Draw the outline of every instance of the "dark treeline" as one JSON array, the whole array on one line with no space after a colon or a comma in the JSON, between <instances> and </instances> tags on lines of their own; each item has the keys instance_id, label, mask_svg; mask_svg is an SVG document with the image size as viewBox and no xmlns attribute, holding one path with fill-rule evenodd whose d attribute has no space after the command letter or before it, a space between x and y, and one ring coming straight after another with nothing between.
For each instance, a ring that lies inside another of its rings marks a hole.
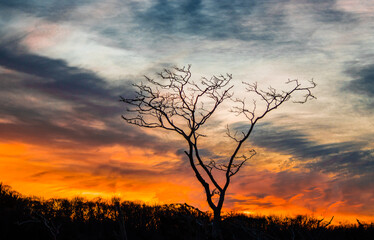
<instances>
[{"instance_id":1,"label":"dark treeline","mask_svg":"<svg viewBox=\"0 0 374 240\"><path fill-rule=\"evenodd\" d=\"M22 239L27 240L36 239L41 240L45 239L58 240L94 240L105 239L122 240L155 239L186 240L211 239L212 217L210 213L201 211L187 204L149 205L113 199L109 201L98 199L89 201L78 197L71 200L63 199L52 199L44 200L34 197L25 197L14 191L10 187L0 183L0 239ZM338 226L330 225L331 221L304 216L298 216L294 218L283 218L271 216L248 216L240 214L225 214L222 226L223 234L225 239L311 239L374 239L374 223L366 224L359 222L355 225L345 225Z\"/></svg>"}]
</instances>

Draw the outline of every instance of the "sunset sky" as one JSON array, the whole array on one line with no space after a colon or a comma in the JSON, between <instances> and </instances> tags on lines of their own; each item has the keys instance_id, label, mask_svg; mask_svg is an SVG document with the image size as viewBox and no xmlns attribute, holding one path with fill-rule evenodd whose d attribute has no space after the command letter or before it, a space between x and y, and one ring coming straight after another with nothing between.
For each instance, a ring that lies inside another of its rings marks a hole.
<instances>
[{"instance_id":1,"label":"sunset sky","mask_svg":"<svg viewBox=\"0 0 374 240\"><path fill-rule=\"evenodd\" d=\"M240 211L257 214L308 214L320 217L336 216L339 221L350 221L358 218L374 222L374 0L307 0L303 1L283 0L252 1L194 0L78 0L51 1L35 0L0 0L0 181L11 186L22 194L49 197L120 197L125 200L140 200L151 204L185 202L208 211L203 190L190 168L183 151L186 147L185 143L175 135L158 130L140 128L125 123L121 117L125 110L118 97L131 95L134 90L130 84L144 81L143 75L151 76L166 67L191 65L192 77L197 81L202 77L229 73L233 75L235 96L246 97L240 82L256 82L265 89L270 85L282 89L287 79L297 79L304 84L313 78L318 86L312 91L317 98L304 104L288 102L267 116L256 128L248 142L248 147L256 149L257 154L233 179L224 206L226 211ZM231 103L226 103L206 127L213 140L203 145L212 156L231 150L224 133L226 123L234 128L244 123L234 117L225 118Z\"/></svg>"}]
</instances>

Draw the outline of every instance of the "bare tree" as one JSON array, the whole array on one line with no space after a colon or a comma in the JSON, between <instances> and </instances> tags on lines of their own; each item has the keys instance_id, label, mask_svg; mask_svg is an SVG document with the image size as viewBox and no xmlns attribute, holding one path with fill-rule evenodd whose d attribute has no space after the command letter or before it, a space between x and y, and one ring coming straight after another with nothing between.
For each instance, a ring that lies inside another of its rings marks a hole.
<instances>
[{"instance_id":1,"label":"bare tree","mask_svg":"<svg viewBox=\"0 0 374 240\"><path fill-rule=\"evenodd\" d=\"M231 83L232 78L231 74L203 78L198 82L194 82L191 78L190 66L181 68L164 69L158 76L157 80L144 76L147 83L133 84L136 89L135 96L130 98L121 97L121 101L127 105L126 114L121 117L128 123L147 128L159 128L178 133L186 140L188 147L185 152L191 167L205 191L207 201L214 214L213 227L213 234L217 239L221 235L220 231L221 213L226 193L233 176L238 173L242 166L256 154L253 149L244 154L238 154L241 148L252 132L255 125L270 112L289 100L294 93L299 92L303 93L302 100L296 101L303 104L310 99L315 98L310 91L317 85L312 80L309 87L302 87L298 80L290 80L286 83L292 87L288 91L279 91L271 87L264 91L259 89L257 85L243 82L247 94L251 93L258 98L261 104L254 100L249 109L244 99L234 98L233 87ZM234 100L234 106L229 110L238 116L242 115L246 118L248 128L239 135L233 134L227 125L227 136L234 141L234 148L225 162L208 159L202 157L199 139L206 136L200 132L202 128L225 100ZM217 173L221 173L225 180L221 184L217 179ZM256 109L258 105L262 105L261 110Z\"/></svg>"}]
</instances>

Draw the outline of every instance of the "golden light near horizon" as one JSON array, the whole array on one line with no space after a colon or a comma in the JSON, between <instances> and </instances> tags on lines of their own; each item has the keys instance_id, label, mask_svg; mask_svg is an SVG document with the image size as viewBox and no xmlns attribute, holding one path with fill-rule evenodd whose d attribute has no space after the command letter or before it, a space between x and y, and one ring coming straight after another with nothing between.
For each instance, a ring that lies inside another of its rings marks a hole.
<instances>
[{"instance_id":1,"label":"golden light near horizon","mask_svg":"<svg viewBox=\"0 0 374 240\"><path fill-rule=\"evenodd\" d=\"M212 0L187 4L168 1L78 1L74 4L47 3L37 0L29 2L0 3L0 162L0 181L25 195L34 195L46 198L101 197L110 199L114 196L127 200L156 204L186 202L205 211L209 209L203 191L189 165L184 152L187 146L180 137L154 129L141 129L125 124L121 116L125 110L118 97L135 93L131 84L145 82L144 75L156 78L158 72L165 68L191 65L192 79L197 82L203 77L228 73L233 74L234 96L251 102L252 98L246 95L242 81L255 82L265 91L270 85L279 90L287 90L287 79L297 79L305 84L312 79L319 85L313 92L317 99L302 105L289 103L279 108L258 124L246 144L245 149L255 149L257 153L233 179L224 206L224 211L235 211L247 214L310 215L328 217L335 216L338 222L354 222L356 218L374 222L374 151L373 146L374 128L373 97L374 61L374 40L371 34L374 23L374 4L369 1L357 3L347 0L331 2L317 2L239 1L235 4L218 3ZM223 157L230 154L232 141L225 135L226 124L240 133L245 120L228 111L235 104L230 101L221 106L207 125L204 133L208 136L201 144L206 157Z\"/></svg>"}]
</instances>

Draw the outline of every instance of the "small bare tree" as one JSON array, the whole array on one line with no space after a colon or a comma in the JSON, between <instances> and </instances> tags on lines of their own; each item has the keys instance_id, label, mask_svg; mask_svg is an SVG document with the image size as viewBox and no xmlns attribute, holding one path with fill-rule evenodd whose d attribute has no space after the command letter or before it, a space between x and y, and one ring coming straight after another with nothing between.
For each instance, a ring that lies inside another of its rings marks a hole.
<instances>
[{"instance_id":1,"label":"small bare tree","mask_svg":"<svg viewBox=\"0 0 374 240\"><path fill-rule=\"evenodd\" d=\"M231 74L203 78L198 82L194 82L191 78L190 66L181 68L165 69L159 74L157 80L145 76L147 83L133 84L136 89L135 96L130 98L121 97L121 101L127 105L126 112L122 117L127 123L147 128L159 128L178 133L186 140L188 147L185 152L191 167L205 191L207 201L214 214L213 227L213 234L217 239L221 237L220 229L221 213L226 193L232 177L237 174L243 165L256 154L252 149L246 154L239 154L239 150L251 134L256 123L272 111L290 99L295 92L303 92L303 96L299 103L304 103L314 97L310 90L316 86L312 79L309 87L302 87L298 80L290 80L286 83L292 86L290 90L280 92L271 87L264 91L259 89L257 85L243 82L246 93L253 93L263 104L257 104L253 101L251 108L247 108L245 99L233 98L233 86L231 82L232 78ZM225 100L234 100L234 106L229 110L237 115L243 115L247 121L247 130L243 131L241 135L232 134L227 125L227 134L234 142L234 149L225 162L203 159L198 139L206 136L201 133L201 128L211 117ZM222 172L225 180L223 184L217 180L216 172ZM261 111L256 109L256 105L262 105Z\"/></svg>"}]
</instances>

